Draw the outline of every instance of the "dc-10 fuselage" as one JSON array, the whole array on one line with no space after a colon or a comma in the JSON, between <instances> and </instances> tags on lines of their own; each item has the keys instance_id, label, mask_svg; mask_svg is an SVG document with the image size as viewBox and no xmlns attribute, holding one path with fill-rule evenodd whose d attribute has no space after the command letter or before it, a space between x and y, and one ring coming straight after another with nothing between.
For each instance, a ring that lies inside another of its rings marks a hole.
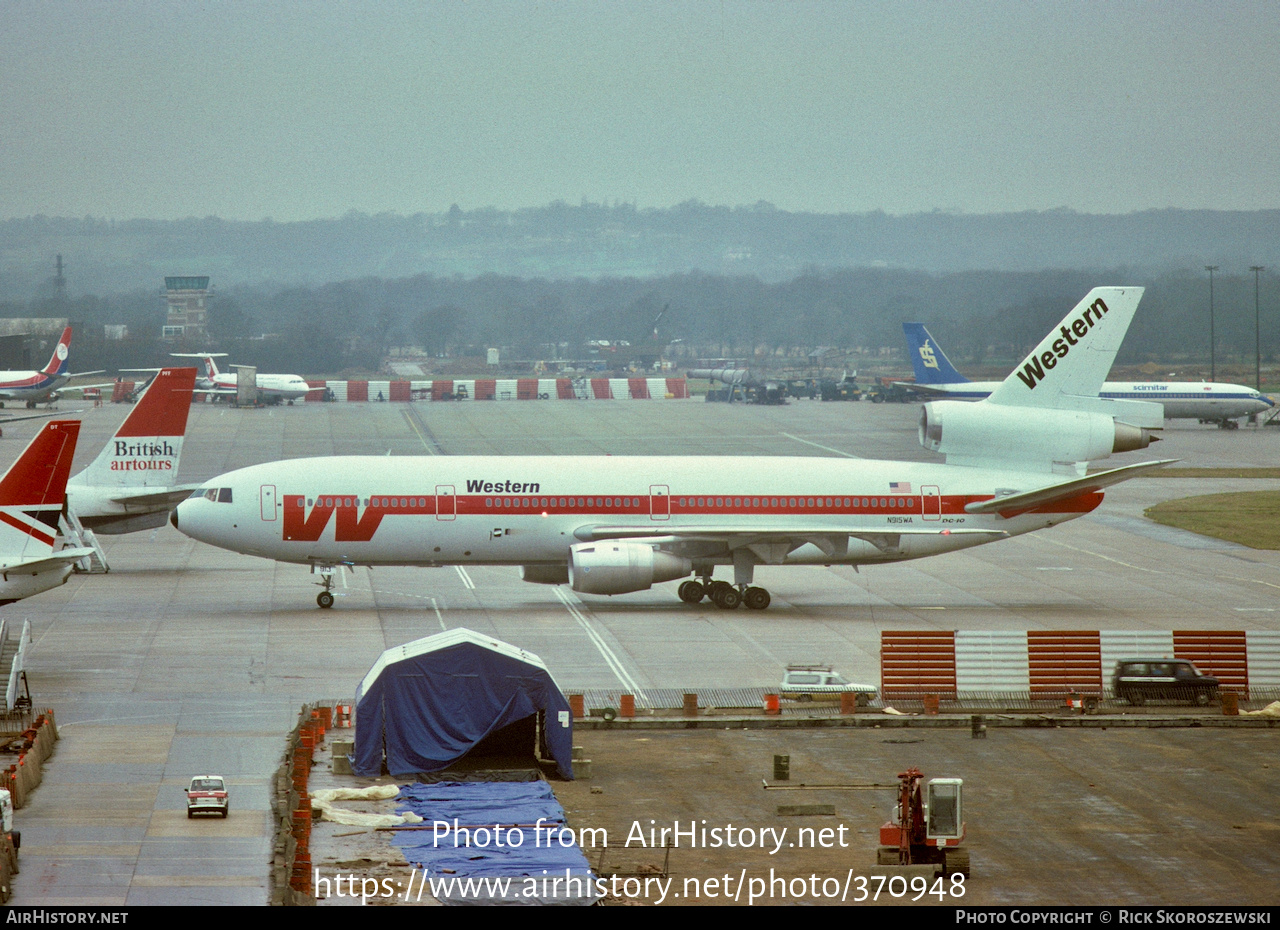
<instances>
[{"instance_id":1,"label":"dc-10 fuselage","mask_svg":"<svg viewBox=\"0 0 1280 930\"><path fill-rule=\"evenodd\" d=\"M1011 516L966 513L965 505L992 499L999 488L1024 490L1049 483L1047 476L981 469L956 470L930 464L798 458L754 458L747 470L742 459L687 457L522 457L517 460L499 457L341 457L280 462L237 470L217 479L219 487L197 494L180 506L176 520L184 533L214 545L286 562L371 565L510 564L566 564L570 545L610 538L684 537L696 560L733 564L716 539L744 533L815 538L785 554L785 563L848 564L894 561L936 554L1046 527L1091 511L1103 498L1096 490Z\"/></svg>"}]
</instances>

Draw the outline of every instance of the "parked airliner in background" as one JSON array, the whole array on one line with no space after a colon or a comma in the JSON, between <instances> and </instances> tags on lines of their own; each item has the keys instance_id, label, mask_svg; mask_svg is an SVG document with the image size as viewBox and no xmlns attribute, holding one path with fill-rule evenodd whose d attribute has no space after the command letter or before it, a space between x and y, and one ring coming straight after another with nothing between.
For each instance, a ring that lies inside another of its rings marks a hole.
<instances>
[{"instance_id":1,"label":"parked airliner in background","mask_svg":"<svg viewBox=\"0 0 1280 930\"><path fill-rule=\"evenodd\" d=\"M270 404L285 402L291 405L297 400L304 399L311 388L300 376L289 374L256 373L255 381L260 402ZM238 385L238 375L233 372L223 373L218 370L215 358L225 357L226 353L171 353L174 357L197 358L204 362L205 376L197 380L197 390L221 396L236 397Z\"/></svg>"},{"instance_id":2,"label":"parked airliner in background","mask_svg":"<svg viewBox=\"0 0 1280 930\"><path fill-rule=\"evenodd\" d=\"M246 467L213 479L174 510L172 524L195 539L238 552L309 566L321 575L320 607L332 606L333 571L358 565L520 565L526 582L569 585L579 593L609 595L645 590L655 583L685 578L677 593L692 604L707 596L720 608L767 608L771 594L752 583L756 565L883 563L940 554L1038 530L1088 513L1101 503L1101 489L1168 463L1148 461L1087 475L1088 461L1147 446L1163 418L1158 405L1096 397L1142 296L1140 287L1096 288L1069 313L1063 324L1084 333L1058 353L1056 329L987 400L974 403L942 401L925 404L918 433L924 447L944 454L947 464L814 458L605 457L333 457L291 460ZM733 583L711 577L718 566L732 566Z\"/></svg>"},{"instance_id":3,"label":"parked airliner in background","mask_svg":"<svg viewBox=\"0 0 1280 930\"><path fill-rule=\"evenodd\" d=\"M46 367L39 371L0 371L0 408L9 400L24 401L27 407L34 407L39 403L52 402L58 398L58 393L73 377L102 373L98 371L73 374L68 372L69 365L68 358L73 328L66 326ZM99 388L104 385L92 385Z\"/></svg>"},{"instance_id":4,"label":"parked airliner in background","mask_svg":"<svg viewBox=\"0 0 1280 930\"><path fill-rule=\"evenodd\" d=\"M1274 405L1269 398L1253 389L1238 385L1213 382L1163 382L1107 381L1101 387L1100 396L1113 399L1142 400L1163 404L1165 417L1169 419L1196 419L1203 423L1216 422L1223 428L1237 428L1237 419L1264 411ZM936 341L922 323L904 323L903 327L916 380L912 388L923 393L937 394L956 399L981 399L990 395L1001 382L970 382L954 368ZM1060 339L1068 348L1076 334L1063 326L1059 332Z\"/></svg>"},{"instance_id":5,"label":"parked airliner in background","mask_svg":"<svg viewBox=\"0 0 1280 930\"><path fill-rule=\"evenodd\" d=\"M75 564L93 553L89 548L67 548L54 552L59 520L64 504L66 484L70 470L80 426L78 421L57 420L46 423L0 480L0 604L7 604L64 584Z\"/></svg>"},{"instance_id":6,"label":"parked airliner in background","mask_svg":"<svg viewBox=\"0 0 1280 930\"><path fill-rule=\"evenodd\" d=\"M175 484L197 372L195 368L161 368L96 459L67 482L67 506L84 527L97 533L120 534L163 526L171 509L187 497L197 484Z\"/></svg>"}]
</instances>

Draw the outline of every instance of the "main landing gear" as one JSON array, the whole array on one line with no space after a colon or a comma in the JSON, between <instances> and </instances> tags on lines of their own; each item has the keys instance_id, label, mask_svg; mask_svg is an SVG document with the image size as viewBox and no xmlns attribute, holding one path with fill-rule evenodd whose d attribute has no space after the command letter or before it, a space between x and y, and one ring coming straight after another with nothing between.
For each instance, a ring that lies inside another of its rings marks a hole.
<instances>
[{"instance_id":1,"label":"main landing gear","mask_svg":"<svg viewBox=\"0 0 1280 930\"><path fill-rule=\"evenodd\" d=\"M678 587L678 595L682 601L691 604L699 603L706 597L720 609L731 610L743 605L750 609L763 610L769 606L771 599L769 592L764 588L747 584L737 585L721 580L713 580L706 576L703 581L687 580Z\"/></svg>"}]
</instances>

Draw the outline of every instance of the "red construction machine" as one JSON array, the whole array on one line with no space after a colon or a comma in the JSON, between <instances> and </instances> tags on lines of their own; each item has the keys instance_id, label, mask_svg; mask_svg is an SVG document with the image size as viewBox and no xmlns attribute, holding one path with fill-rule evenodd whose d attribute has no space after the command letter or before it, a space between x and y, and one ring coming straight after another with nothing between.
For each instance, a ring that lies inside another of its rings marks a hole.
<instances>
[{"instance_id":1,"label":"red construction machine","mask_svg":"<svg viewBox=\"0 0 1280 930\"><path fill-rule=\"evenodd\" d=\"M898 802L896 808L897 821L888 821L880 827L880 846L877 853L877 864L881 866L940 865L942 874L969 877L970 869L969 850L959 847L965 836L962 801L962 778L934 778L925 783L923 773L916 767L899 774Z\"/></svg>"}]
</instances>

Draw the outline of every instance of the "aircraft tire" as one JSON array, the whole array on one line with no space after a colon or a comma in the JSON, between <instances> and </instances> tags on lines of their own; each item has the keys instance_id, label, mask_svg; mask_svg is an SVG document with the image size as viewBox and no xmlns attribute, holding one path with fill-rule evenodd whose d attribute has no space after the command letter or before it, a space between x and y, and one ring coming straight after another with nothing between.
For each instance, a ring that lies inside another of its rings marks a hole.
<instances>
[{"instance_id":1,"label":"aircraft tire","mask_svg":"<svg viewBox=\"0 0 1280 930\"><path fill-rule=\"evenodd\" d=\"M684 603L695 604L701 602L706 595L706 591L700 582L692 580L687 580L680 585L678 589L678 595Z\"/></svg>"},{"instance_id":2,"label":"aircraft tire","mask_svg":"<svg viewBox=\"0 0 1280 930\"><path fill-rule=\"evenodd\" d=\"M712 600L719 609L729 610L737 609L742 602L742 595L731 584L725 583L713 590Z\"/></svg>"},{"instance_id":3,"label":"aircraft tire","mask_svg":"<svg viewBox=\"0 0 1280 930\"><path fill-rule=\"evenodd\" d=\"M767 608L771 602L771 597L768 591L761 587L748 587L743 596L743 602L748 609L759 610L763 610Z\"/></svg>"},{"instance_id":4,"label":"aircraft tire","mask_svg":"<svg viewBox=\"0 0 1280 930\"><path fill-rule=\"evenodd\" d=\"M328 591L322 591L316 598L318 606L323 609L327 609L332 607L335 601L333 594Z\"/></svg>"}]
</instances>

